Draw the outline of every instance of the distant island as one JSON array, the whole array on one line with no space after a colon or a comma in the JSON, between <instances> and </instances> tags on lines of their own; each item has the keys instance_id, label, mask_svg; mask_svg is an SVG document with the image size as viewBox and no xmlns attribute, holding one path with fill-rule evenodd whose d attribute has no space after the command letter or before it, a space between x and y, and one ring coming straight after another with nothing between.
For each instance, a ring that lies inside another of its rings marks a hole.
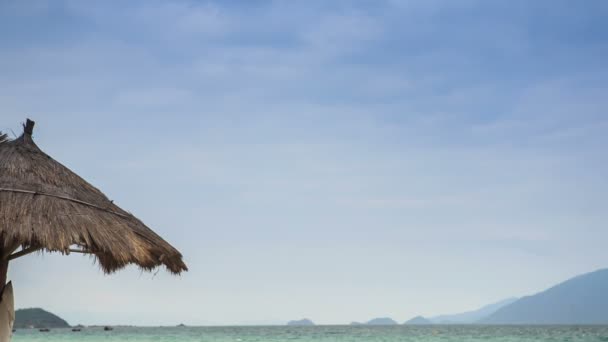
<instances>
[{"instance_id":1,"label":"distant island","mask_svg":"<svg viewBox=\"0 0 608 342\"><path fill-rule=\"evenodd\" d=\"M405 322L404 324L409 325L426 325L433 324L431 321L421 316L417 316Z\"/></svg>"},{"instance_id":2,"label":"distant island","mask_svg":"<svg viewBox=\"0 0 608 342\"><path fill-rule=\"evenodd\" d=\"M312 326L316 325L309 319L303 318L305 319L297 320L293 320L288 322L287 325L290 326Z\"/></svg>"},{"instance_id":3,"label":"distant island","mask_svg":"<svg viewBox=\"0 0 608 342\"><path fill-rule=\"evenodd\" d=\"M40 308L30 308L26 309L20 309L15 311L15 320L13 328L18 329L37 328L35 329L46 328L67 328L71 326L63 319L51 313Z\"/></svg>"},{"instance_id":4,"label":"distant island","mask_svg":"<svg viewBox=\"0 0 608 342\"><path fill-rule=\"evenodd\" d=\"M394 320L390 318L386 317L382 317L378 318L375 318L370 320L365 323L357 322L351 322L350 324L351 326L368 325L380 326L389 325L398 325L398 323Z\"/></svg>"}]
</instances>

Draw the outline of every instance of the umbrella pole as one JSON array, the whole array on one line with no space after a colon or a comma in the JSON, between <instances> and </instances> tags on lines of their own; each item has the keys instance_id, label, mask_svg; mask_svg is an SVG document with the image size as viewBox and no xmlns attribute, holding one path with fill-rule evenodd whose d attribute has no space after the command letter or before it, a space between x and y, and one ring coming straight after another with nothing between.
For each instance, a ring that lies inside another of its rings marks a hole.
<instances>
[{"instance_id":1,"label":"umbrella pole","mask_svg":"<svg viewBox=\"0 0 608 342\"><path fill-rule=\"evenodd\" d=\"M0 262L0 285L2 288L0 291L0 342L9 342L11 339L14 320L14 306L12 289L12 285L6 283L9 262L8 258L3 258Z\"/></svg>"},{"instance_id":2,"label":"umbrella pole","mask_svg":"<svg viewBox=\"0 0 608 342\"><path fill-rule=\"evenodd\" d=\"M0 261L0 285L2 288L3 289L6 283L7 277L8 267L8 263L9 263L8 259L2 259L4 260ZM0 291L1 293L1 289Z\"/></svg>"}]
</instances>

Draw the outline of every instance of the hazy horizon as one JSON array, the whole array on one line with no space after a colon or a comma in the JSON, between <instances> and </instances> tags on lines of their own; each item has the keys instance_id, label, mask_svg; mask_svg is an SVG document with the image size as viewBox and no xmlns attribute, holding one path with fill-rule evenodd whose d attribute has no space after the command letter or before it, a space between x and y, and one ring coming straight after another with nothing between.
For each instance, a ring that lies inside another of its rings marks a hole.
<instances>
[{"instance_id":1,"label":"hazy horizon","mask_svg":"<svg viewBox=\"0 0 608 342\"><path fill-rule=\"evenodd\" d=\"M230 323L219 324L215 323L208 324L202 323L197 326L234 326L232 325L241 326L283 326L292 321L307 319L311 321L316 325L349 325L352 323L366 323L371 320L377 318L385 318L384 317L369 317L368 319L361 321L352 321L345 320L341 322L326 323L326 324L316 322L314 317L307 317L293 318L273 321L269 320L264 321L248 320L230 324ZM134 325L135 326L147 327L164 326L172 327L177 324L150 324L148 325L144 324ZM458 314L470 311L474 311L482 307L477 308L473 308L459 312L442 313L441 316L445 315ZM412 318L403 319L388 317L395 320L399 325ZM483 306L495 304L509 300L513 300L516 298L507 298L494 303L489 303ZM105 322L98 322L96 323L89 323L90 326L104 326ZM113 325L120 326L126 326L130 324L113 323ZM53 314L63 318L60 312L50 312ZM26 308L16 308L16 310L23 309L39 309L37 308L30 307ZM78 324L67 321L72 326L76 325ZM424 318L430 318L434 316L440 316L439 314L426 317ZM198 325L187 325L195 327ZM45 308L39 308L47 311Z\"/></svg>"},{"instance_id":2,"label":"hazy horizon","mask_svg":"<svg viewBox=\"0 0 608 342\"><path fill-rule=\"evenodd\" d=\"M607 267L608 139L607 1L320 1L113 1L86 3L78 1L0 1L0 130L14 136L27 117L35 120L34 141L48 154L82 176L180 250L191 271L175 278L163 271L145 274L132 267L107 277L87 256L33 255L11 262L8 276L14 283L16 308L40 307L60 315L72 324L205 325L281 322L307 317L322 325L389 317L402 322L413 317L464 312L510 297L530 295L577 275Z\"/></svg>"}]
</instances>

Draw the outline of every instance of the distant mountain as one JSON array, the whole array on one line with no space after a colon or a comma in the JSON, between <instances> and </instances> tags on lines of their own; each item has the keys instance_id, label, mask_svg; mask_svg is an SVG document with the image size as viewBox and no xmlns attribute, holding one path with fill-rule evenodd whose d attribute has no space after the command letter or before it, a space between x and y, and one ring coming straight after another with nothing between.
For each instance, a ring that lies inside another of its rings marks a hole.
<instances>
[{"instance_id":1,"label":"distant mountain","mask_svg":"<svg viewBox=\"0 0 608 342\"><path fill-rule=\"evenodd\" d=\"M29 309L21 309L15 311L15 318L14 327L15 329L34 328L65 328L70 326L66 321L51 313L39 308L31 308Z\"/></svg>"},{"instance_id":2,"label":"distant mountain","mask_svg":"<svg viewBox=\"0 0 608 342\"><path fill-rule=\"evenodd\" d=\"M287 325L290 326L312 326L316 325L310 320L305 318L304 319L298 320L293 320L288 322Z\"/></svg>"},{"instance_id":3,"label":"distant mountain","mask_svg":"<svg viewBox=\"0 0 608 342\"><path fill-rule=\"evenodd\" d=\"M433 324L431 321L421 316L417 316L405 322L404 324L409 325L426 325Z\"/></svg>"},{"instance_id":4,"label":"distant mountain","mask_svg":"<svg viewBox=\"0 0 608 342\"><path fill-rule=\"evenodd\" d=\"M387 317L384 317L380 318L375 318L364 324L368 325L397 325L398 323L392 319Z\"/></svg>"},{"instance_id":5,"label":"distant mountain","mask_svg":"<svg viewBox=\"0 0 608 342\"><path fill-rule=\"evenodd\" d=\"M351 322L350 325L352 326L356 326L365 325L364 323L356 322Z\"/></svg>"},{"instance_id":6,"label":"distant mountain","mask_svg":"<svg viewBox=\"0 0 608 342\"><path fill-rule=\"evenodd\" d=\"M494 313L479 322L483 324L608 324L608 269L603 269L594 272L578 276L557 285L535 295L524 297L498 310Z\"/></svg>"},{"instance_id":7,"label":"distant mountain","mask_svg":"<svg viewBox=\"0 0 608 342\"><path fill-rule=\"evenodd\" d=\"M518 298L513 297L495 303L489 304L478 309L477 310L469 311L463 313L442 315L429 318L432 323L439 324L468 324L477 322L482 319L489 316L495 312L499 309L516 301Z\"/></svg>"}]
</instances>

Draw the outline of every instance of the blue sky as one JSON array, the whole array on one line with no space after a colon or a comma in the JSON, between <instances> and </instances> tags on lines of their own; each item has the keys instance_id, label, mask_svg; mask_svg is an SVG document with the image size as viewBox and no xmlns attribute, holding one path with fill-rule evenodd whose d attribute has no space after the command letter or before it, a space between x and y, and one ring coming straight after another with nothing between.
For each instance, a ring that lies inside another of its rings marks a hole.
<instances>
[{"instance_id":1,"label":"blue sky","mask_svg":"<svg viewBox=\"0 0 608 342\"><path fill-rule=\"evenodd\" d=\"M608 266L607 240L608 170L607 146L608 4L603 1L310 1L128 1L0 1L0 131L17 132L27 116L37 121L35 140L45 151L74 170L141 219L183 252L191 271L176 279L162 272L154 275L131 268L106 278L87 257L50 255L26 257L12 263L9 276L14 281L17 307L40 306L61 314L72 324L234 324L275 323L307 316L319 323L347 323L384 315L402 321L414 316L458 312L510 297L533 293L574 275Z\"/></svg>"}]
</instances>

